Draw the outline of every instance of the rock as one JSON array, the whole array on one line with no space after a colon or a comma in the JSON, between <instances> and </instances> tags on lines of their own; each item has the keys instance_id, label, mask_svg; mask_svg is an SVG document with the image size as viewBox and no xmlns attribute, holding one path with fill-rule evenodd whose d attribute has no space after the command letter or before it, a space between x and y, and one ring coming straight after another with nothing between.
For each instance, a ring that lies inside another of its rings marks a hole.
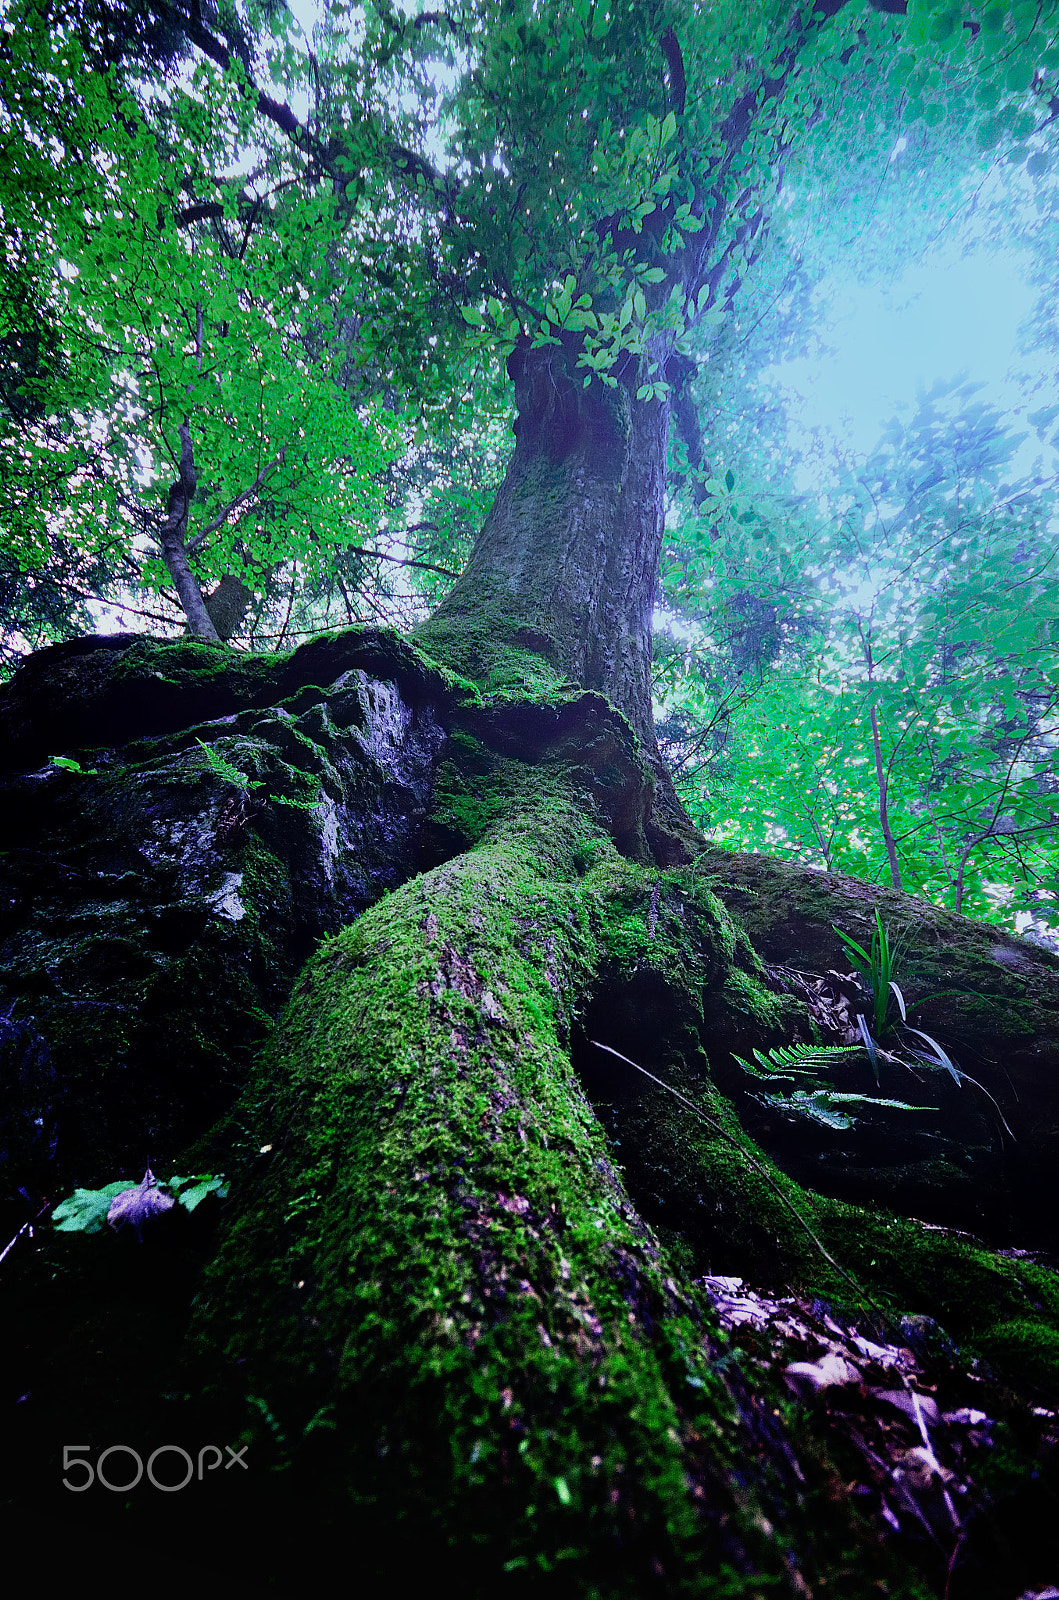
<instances>
[{"instance_id":1,"label":"rock","mask_svg":"<svg viewBox=\"0 0 1059 1600\"><path fill-rule=\"evenodd\" d=\"M172 1160L224 1113L304 961L320 938L347 923L425 864L420 827L431 792L447 691L441 676L394 636L353 629L283 657L241 658L195 642L162 643L134 636L77 641L32 655L0 694L0 822L8 847L0 861L0 1184L6 1194L105 1182L134 1162Z\"/></svg>"}]
</instances>

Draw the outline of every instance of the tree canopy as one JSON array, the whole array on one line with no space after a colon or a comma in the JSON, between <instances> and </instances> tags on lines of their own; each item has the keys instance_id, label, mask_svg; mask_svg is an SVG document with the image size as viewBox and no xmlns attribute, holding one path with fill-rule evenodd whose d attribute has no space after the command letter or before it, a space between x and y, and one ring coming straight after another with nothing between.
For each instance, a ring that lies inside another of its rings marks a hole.
<instances>
[{"instance_id":1,"label":"tree canopy","mask_svg":"<svg viewBox=\"0 0 1059 1600\"><path fill-rule=\"evenodd\" d=\"M814 296L833 271L891 280L946 227L998 242L1010 235L1013 203L1039 278L1054 254L1057 25L1053 5L615 3L324 6L305 27L285 5L12 0L3 7L0 195L7 249L0 282L1 570L7 658L120 615L124 623L268 649L353 620L413 621L447 592L505 471L512 406L502 363L518 343L554 350L589 391L627 383L673 416L661 598L675 624L656 649L656 705L684 803L715 839L893 882L964 911L1047 921L1055 890L1055 544L1048 469L1019 475L1006 419L965 384L938 388L890 426L869 457L835 462L824 495L796 483L782 408L768 402L762 372L823 335ZM1033 416L1043 444L1056 430L1048 394Z\"/></svg>"}]
</instances>

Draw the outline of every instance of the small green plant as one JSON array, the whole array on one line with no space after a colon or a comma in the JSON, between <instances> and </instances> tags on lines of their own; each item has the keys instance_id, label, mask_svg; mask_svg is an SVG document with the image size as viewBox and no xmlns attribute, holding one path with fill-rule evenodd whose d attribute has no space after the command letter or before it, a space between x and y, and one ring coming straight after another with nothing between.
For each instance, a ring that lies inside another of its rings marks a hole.
<instances>
[{"instance_id":1,"label":"small green plant","mask_svg":"<svg viewBox=\"0 0 1059 1600\"><path fill-rule=\"evenodd\" d=\"M253 780L218 751L201 740L196 739L205 758L207 765L215 776L245 792L261 789L265 785L259 780Z\"/></svg>"},{"instance_id":2,"label":"small green plant","mask_svg":"<svg viewBox=\"0 0 1059 1600\"><path fill-rule=\"evenodd\" d=\"M774 1085L802 1080L801 1086L783 1094L765 1093L760 1098L776 1109L801 1115L832 1129L846 1130L856 1126L856 1119L848 1113L853 1105L909 1111L937 1110L875 1095L835 1091L823 1077L837 1065L846 1064L863 1054L862 1045L824 1046L799 1044L777 1047L764 1054L754 1049L755 1065L738 1056L733 1057L749 1075Z\"/></svg>"},{"instance_id":3,"label":"small green plant","mask_svg":"<svg viewBox=\"0 0 1059 1600\"><path fill-rule=\"evenodd\" d=\"M885 1059L914 1071L907 1057L932 1069L946 1071L958 1086L968 1082L990 1100L1004 1129L1013 1140L1015 1136L994 1098L985 1087L954 1063L941 1044L930 1035L908 1023L906 1001L894 975L908 942L908 933L905 929L892 944L889 926L884 926L877 907L871 947L867 950L842 930L832 925L869 990L872 1002L872 1032L863 1013L857 1015L858 1030L872 1066L877 1087L880 1083L880 1060ZM896 1033L900 1048L898 1053L883 1049L878 1040ZM911 1045L903 1035L911 1034L921 1041L921 1045ZM892 1015L891 1000L896 1004L899 1021ZM913 1003L924 1004L926 998L940 998L936 994Z\"/></svg>"},{"instance_id":4,"label":"small green plant","mask_svg":"<svg viewBox=\"0 0 1059 1600\"><path fill-rule=\"evenodd\" d=\"M195 740L202 750L208 766L215 776L246 794L267 787L263 781L252 779L214 748L199 739ZM276 803L309 811L315 810L319 803L319 799L299 800L281 795L271 795L272 800Z\"/></svg>"},{"instance_id":5,"label":"small green plant","mask_svg":"<svg viewBox=\"0 0 1059 1600\"><path fill-rule=\"evenodd\" d=\"M85 769L73 758L61 756L52 756L49 763L53 766L83 776L99 776L97 769Z\"/></svg>"},{"instance_id":6,"label":"small green plant","mask_svg":"<svg viewBox=\"0 0 1059 1600\"><path fill-rule=\"evenodd\" d=\"M907 1006L901 989L894 978L909 938L905 929L892 944L889 926L884 926L877 907L870 950L866 950L849 935L833 925L844 945L848 956L865 981L872 999L872 1021L870 1029L864 1014L857 1015L858 1028L878 1085L880 1081L878 1041L893 1033L897 1027L892 1008L895 1002L902 1027L928 1044L930 1055L913 1048L910 1053L932 1066L945 1069L959 1085L961 1078L960 1073L940 1044L930 1036L907 1023Z\"/></svg>"},{"instance_id":7,"label":"small green plant","mask_svg":"<svg viewBox=\"0 0 1059 1600\"><path fill-rule=\"evenodd\" d=\"M96 1233L102 1230L112 1201L120 1194L132 1187L127 1180L119 1180L97 1190L77 1188L71 1196L52 1209L51 1220L57 1231L70 1232Z\"/></svg>"},{"instance_id":8,"label":"small green plant","mask_svg":"<svg viewBox=\"0 0 1059 1600\"><path fill-rule=\"evenodd\" d=\"M891 945L889 926L884 926L879 911L875 908L875 927L869 951L838 927L833 928L842 941L850 960L866 982L872 998L872 1027L876 1038L884 1037L891 1029L892 1001L896 1002L903 1020L906 1014L904 997L893 976L899 967L908 936L906 931Z\"/></svg>"},{"instance_id":9,"label":"small green plant","mask_svg":"<svg viewBox=\"0 0 1059 1600\"><path fill-rule=\"evenodd\" d=\"M204 1174L206 1175L174 1176L169 1180L166 1186L174 1196L177 1203L192 1213L209 1194L216 1194L218 1199L225 1199L228 1192L227 1182L223 1174Z\"/></svg>"},{"instance_id":10,"label":"small green plant","mask_svg":"<svg viewBox=\"0 0 1059 1600\"><path fill-rule=\"evenodd\" d=\"M156 1183L149 1169L140 1185L124 1180L118 1180L96 1190L77 1188L72 1195L53 1208L51 1220L57 1231L92 1234L100 1232L109 1218L115 1202L121 1197L145 1191L158 1196L162 1203L154 1209L169 1209L174 1203L191 1212L210 1194L216 1194L219 1199L224 1199L228 1191L224 1175L204 1174L189 1176L175 1176L163 1184Z\"/></svg>"}]
</instances>

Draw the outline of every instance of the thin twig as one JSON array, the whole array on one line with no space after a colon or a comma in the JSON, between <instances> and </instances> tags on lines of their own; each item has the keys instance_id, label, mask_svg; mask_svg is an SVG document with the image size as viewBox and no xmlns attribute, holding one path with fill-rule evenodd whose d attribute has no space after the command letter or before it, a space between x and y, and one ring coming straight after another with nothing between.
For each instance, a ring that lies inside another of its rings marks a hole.
<instances>
[{"instance_id":1,"label":"thin twig","mask_svg":"<svg viewBox=\"0 0 1059 1600\"><path fill-rule=\"evenodd\" d=\"M754 1159L740 1142L717 1119L710 1116L671 1086L620 1052L592 1039L591 1044L621 1060L670 1093L709 1126L730 1142L756 1172L764 1179L794 1216L826 1261L850 1283L860 1296L880 1314L887 1325L899 1332L889 1315L831 1255L798 1211L765 1169Z\"/></svg>"},{"instance_id":2,"label":"thin twig","mask_svg":"<svg viewBox=\"0 0 1059 1600\"><path fill-rule=\"evenodd\" d=\"M263 467L250 487L235 498L191 539L187 543L186 548L189 554L195 553L210 534L218 529L232 513L243 507L255 494L268 474L284 462L286 451L285 446L275 458Z\"/></svg>"},{"instance_id":3,"label":"thin twig","mask_svg":"<svg viewBox=\"0 0 1059 1600\"><path fill-rule=\"evenodd\" d=\"M16 1233L0 1253L0 1262L2 1262L13 1248L21 1236L28 1231L32 1235L33 1226L50 1208L50 1202L45 1201L34 1216L23 1223Z\"/></svg>"}]
</instances>

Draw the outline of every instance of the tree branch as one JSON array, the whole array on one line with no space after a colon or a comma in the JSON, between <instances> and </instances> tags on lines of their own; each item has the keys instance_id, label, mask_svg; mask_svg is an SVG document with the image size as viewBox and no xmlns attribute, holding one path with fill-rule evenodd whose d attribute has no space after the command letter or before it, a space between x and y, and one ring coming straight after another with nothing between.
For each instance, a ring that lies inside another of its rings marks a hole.
<instances>
[{"instance_id":1,"label":"tree branch","mask_svg":"<svg viewBox=\"0 0 1059 1600\"><path fill-rule=\"evenodd\" d=\"M186 421L179 428L181 444L178 479L169 488L167 518L158 535L163 558L175 586L191 632L195 637L218 643L219 637L205 605L200 587L190 568L185 541L188 512L197 482L189 425Z\"/></svg>"},{"instance_id":2,"label":"tree branch","mask_svg":"<svg viewBox=\"0 0 1059 1600\"><path fill-rule=\"evenodd\" d=\"M244 505L256 492L267 476L284 461L287 447L283 447L275 458L263 467L252 484L225 507L186 544L187 554L193 554L199 550L209 535L218 529L232 513Z\"/></svg>"}]
</instances>

